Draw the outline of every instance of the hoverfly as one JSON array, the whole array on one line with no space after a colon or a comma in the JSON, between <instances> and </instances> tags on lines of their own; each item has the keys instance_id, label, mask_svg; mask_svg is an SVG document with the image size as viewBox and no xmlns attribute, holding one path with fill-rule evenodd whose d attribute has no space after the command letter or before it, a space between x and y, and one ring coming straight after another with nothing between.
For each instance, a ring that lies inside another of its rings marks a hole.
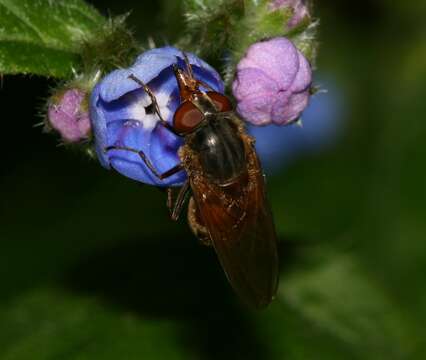
<instances>
[{"instance_id":1,"label":"hoverfly","mask_svg":"<svg viewBox=\"0 0 426 360\"><path fill-rule=\"evenodd\" d=\"M248 303L258 308L264 307L272 301L277 290L278 272L277 238L271 212L266 198L264 176L254 146L254 139L247 134L242 121L233 110L230 100L226 96L215 91L205 83L195 78L192 68L185 53L183 53L186 66L185 71L176 65L173 67L179 90L181 102L174 115L172 126L162 118L155 96L147 85L133 75L128 76L143 87L152 100L152 104L161 124L176 135L183 137L184 145L179 148L179 156L181 163L162 174L158 172L143 152L130 148L118 146L110 146L104 150L125 150L137 153L149 169L161 180L181 171L186 171L187 178L173 205L172 196L172 188L168 188L168 206L172 220L177 220L182 210L187 195L191 194L188 207L188 222L193 232L204 244L213 246L223 269L230 283L239 296ZM209 90L205 92L199 89L202 87Z\"/></svg>"}]
</instances>

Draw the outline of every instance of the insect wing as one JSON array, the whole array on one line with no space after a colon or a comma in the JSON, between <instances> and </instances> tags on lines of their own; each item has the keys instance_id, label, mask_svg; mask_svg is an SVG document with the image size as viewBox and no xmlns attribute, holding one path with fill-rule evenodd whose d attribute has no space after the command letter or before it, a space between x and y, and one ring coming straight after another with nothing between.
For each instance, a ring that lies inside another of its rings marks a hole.
<instances>
[{"instance_id":1,"label":"insect wing","mask_svg":"<svg viewBox=\"0 0 426 360\"><path fill-rule=\"evenodd\" d=\"M221 264L234 290L247 302L258 308L264 307L271 302L277 290L278 271L277 238L271 212L266 198L264 181L255 152L251 149L252 164L260 171L249 171L248 180L244 183L238 183L225 187L216 186L209 183L208 179L202 178L192 185L194 197L202 220L207 229Z\"/></svg>"}]
</instances>

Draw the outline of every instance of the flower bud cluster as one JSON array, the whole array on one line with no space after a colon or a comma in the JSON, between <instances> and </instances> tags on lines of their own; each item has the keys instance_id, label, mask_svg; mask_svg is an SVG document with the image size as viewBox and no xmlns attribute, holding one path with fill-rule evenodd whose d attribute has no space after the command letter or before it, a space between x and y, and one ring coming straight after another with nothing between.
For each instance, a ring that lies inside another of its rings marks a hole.
<instances>
[{"instance_id":1,"label":"flower bud cluster","mask_svg":"<svg viewBox=\"0 0 426 360\"><path fill-rule=\"evenodd\" d=\"M173 126L173 116L181 102L180 94L173 67L186 68L185 55L192 66L195 78L208 86L201 91L213 90L221 93L225 92L224 82L217 71L195 55L189 52L184 53L175 47L168 46L149 50L139 55L131 66L126 67L129 59L119 58L122 68L108 73L112 61L102 69L102 62L96 61L91 68L107 73L100 81L98 71L86 81L73 81L57 91L50 99L48 105L47 127L56 131L64 143L91 143L101 164L106 168L115 170L128 177L144 183L159 186L179 186L187 179L184 171L161 181L154 173L164 173L179 164L178 150L184 141L167 127ZM247 11L247 15L258 14L244 24L253 24L257 27L239 43L239 50L224 38L222 44L229 44L229 53L235 58L228 62L228 75L230 65L233 81L230 87L235 100L235 110L242 119L255 126L278 125L287 125L297 121L308 104L311 93L312 81L311 57L304 54L312 54L313 42L309 31L310 12L305 0L265 0L258 2L249 2L255 11ZM123 34L131 37L124 27L124 20L116 25L122 31L110 31L111 34L119 34L118 39L124 39ZM104 42L100 41L95 49L105 51ZM136 44L129 40L132 49L137 49ZM169 126L161 122L158 111ZM235 31L242 37L245 31ZM86 54L91 44L85 44ZM244 20L229 23L243 24ZM157 104L153 103L151 94L155 97ZM85 64L85 69L91 69L90 64ZM145 85L149 88L152 94L148 93ZM276 25L274 19L281 19ZM206 23L213 26L215 21Z\"/></svg>"}]
</instances>

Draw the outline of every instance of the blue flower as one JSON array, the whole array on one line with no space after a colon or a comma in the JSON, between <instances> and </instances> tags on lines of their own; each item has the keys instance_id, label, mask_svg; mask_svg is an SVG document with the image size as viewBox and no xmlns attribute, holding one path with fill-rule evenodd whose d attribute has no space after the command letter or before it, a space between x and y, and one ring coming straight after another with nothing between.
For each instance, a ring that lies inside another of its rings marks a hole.
<instances>
[{"instance_id":1,"label":"blue flower","mask_svg":"<svg viewBox=\"0 0 426 360\"><path fill-rule=\"evenodd\" d=\"M186 178L186 173L182 171L164 180L159 180L146 165L138 154L130 151L113 149L106 152L107 147L118 146L130 148L138 151L142 151L159 173L163 173L175 166L180 162L177 152L182 143L182 138L175 135L162 125L158 117L153 111L150 97L140 85L128 76L133 75L147 85L155 95L163 118L172 126L173 115L180 103L179 93L176 79L172 68L174 63L181 68L185 68L184 56L181 51L173 47L164 47L150 50L140 55L131 67L114 71L106 76L97 84L92 93L90 103L90 114L98 159L105 168L111 168L128 177L147 184L159 186L177 186L182 184ZM198 79L203 81L220 93L224 93L224 85L218 73L209 65L191 53L186 53L195 75Z\"/></svg>"}]
</instances>

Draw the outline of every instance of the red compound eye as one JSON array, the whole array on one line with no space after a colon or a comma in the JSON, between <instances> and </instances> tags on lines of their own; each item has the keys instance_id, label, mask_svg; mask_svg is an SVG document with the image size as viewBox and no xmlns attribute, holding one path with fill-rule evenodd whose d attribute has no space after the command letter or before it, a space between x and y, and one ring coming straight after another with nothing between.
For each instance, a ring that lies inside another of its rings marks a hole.
<instances>
[{"instance_id":1,"label":"red compound eye","mask_svg":"<svg viewBox=\"0 0 426 360\"><path fill-rule=\"evenodd\" d=\"M232 105L230 101L226 96L219 93L210 91L211 92L207 92L207 94L212 101L214 102L217 107L219 112L224 112L231 111L232 109Z\"/></svg>"},{"instance_id":2,"label":"red compound eye","mask_svg":"<svg viewBox=\"0 0 426 360\"><path fill-rule=\"evenodd\" d=\"M200 110L190 101L186 101L181 104L179 108L175 112L173 121L175 130L179 133L184 134L190 132L197 127L204 117Z\"/></svg>"}]
</instances>

